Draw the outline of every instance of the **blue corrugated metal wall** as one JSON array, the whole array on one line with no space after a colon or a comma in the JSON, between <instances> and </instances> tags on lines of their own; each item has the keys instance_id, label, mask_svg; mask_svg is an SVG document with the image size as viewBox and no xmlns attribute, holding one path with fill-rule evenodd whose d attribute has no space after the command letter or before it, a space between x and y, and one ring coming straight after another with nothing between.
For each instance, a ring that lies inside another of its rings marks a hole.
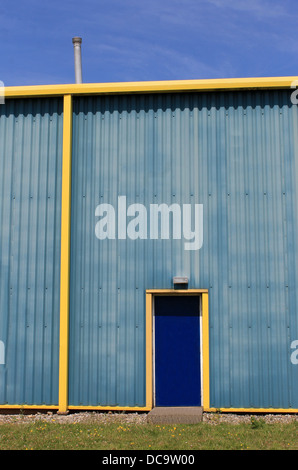
<instances>
[{"instance_id":1,"label":"blue corrugated metal wall","mask_svg":"<svg viewBox=\"0 0 298 470\"><path fill-rule=\"evenodd\" d=\"M109 405L130 406L145 405L145 290L151 288L172 288L172 278L176 275L189 276L189 288L209 288L210 344L210 406L217 407L298 408L298 385L297 372L290 360L291 341L298 339L297 322L297 106L291 106L289 91L247 91L241 92L113 96L74 98L71 247L70 331L70 405ZM117 209L117 197L126 196L127 204L140 203L147 207L152 203L204 204L204 239L202 249L195 251L184 251L184 240L165 240L97 239L95 235L95 211L98 204L107 203Z\"/></svg>"},{"instance_id":2,"label":"blue corrugated metal wall","mask_svg":"<svg viewBox=\"0 0 298 470\"><path fill-rule=\"evenodd\" d=\"M218 408L298 408L298 366L291 362L291 343L298 339L297 304L297 252L298 109L290 100L290 91L235 92L107 96L74 98L71 227L70 342L69 405L144 406L146 385L145 354L145 289L172 288L172 276L188 276L190 288L209 288L210 350L210 406ZM17 99L0 106L0 258L0 404L58 405L61 181L63 112L62 99ZM185 239L149 239L138 239L97 239L95 229L99 217L95 215L97 206L102 203L111 204L117 210L118 196L126 196L126 206L135 203L143 204L148 211L150 204L203 204L203 246L197 251L185 251Z\"/></svg>"},{"instance_id":3,"label":"blue corrugated metal wall","mask_svg":"<svg viewBox=\"0 0 298 470\"><path fill-rule=\"evenodd\" d=\"M3 347L0 368L0 404L54 405L58 403L59 335L60 238L62 143L62 99L26 99L8 100L0 106L0 288L1 313L0 318L0 340Z\"/></svg>"}]
</instances>

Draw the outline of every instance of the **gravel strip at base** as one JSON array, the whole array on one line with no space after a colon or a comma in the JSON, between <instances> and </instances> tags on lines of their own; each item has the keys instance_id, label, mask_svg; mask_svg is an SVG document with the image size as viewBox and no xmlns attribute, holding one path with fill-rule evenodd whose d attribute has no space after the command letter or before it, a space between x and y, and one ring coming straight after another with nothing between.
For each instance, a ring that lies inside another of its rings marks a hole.
<instances>
[{"instance_id":1,"label":"gravel strip at base","mask_svg":"<svg viewBox=\"0 0 298 470\"><path fill-rule=\"evenodd\" d=\"M219 413L203 413L203 422L211 424L218 424L223 423L238 424L245 423L250 424L254 421L260 421L264 422L268 424L279 423L288 424L293 422L298 421L298 414L249 414Z\"/></svg>"},{"instance_id":2,"label":"gravel strip at base","mask_svg":"<svg viewBox=\"0 0 298 470\"><path fill-rule=\"evenodd\" d=\"M32 414L27 414L23 413L17 414L0 414L0 424L18 424L40 422L46 422L66 424L86 423L91 422L95 424L108 423L118 423L145 424L147 421L147 413L125 413L103 412L95 412L78 412L65 414L58 414L54 412L39 412Z\"/></svg>"},{"instance_id":3,"label":"gravel strip at base","mask_svg":"<svg viewBox=\"0 0 298 470\"><path fill-rule=\"evenodd\" d=\"M95 412L79 412L62 415L52 412L28 414L23 413L15 414L0 414L0 424L19 424L39 422L45 422L67 424L84 423L91 422L95 424L125 423L128 424L147 424L147 413L132 413L110 412ZM298 421L298 414L259 414L255 415L251 414L219 413L209 413L203 412L203 422L212 425L216 425L222 423L238 424L243 423L251 424L253 420L261 420L266 423L281 423L286 424Z\"/></svg>"}]
</instances>

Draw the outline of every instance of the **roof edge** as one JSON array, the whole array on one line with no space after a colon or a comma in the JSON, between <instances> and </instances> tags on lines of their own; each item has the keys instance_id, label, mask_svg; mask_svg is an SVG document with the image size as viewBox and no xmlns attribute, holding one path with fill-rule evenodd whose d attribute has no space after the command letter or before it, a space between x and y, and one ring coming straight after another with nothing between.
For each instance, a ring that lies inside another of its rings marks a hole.
<instances>
[{"instance_id":1,"label":"roof edge","mask_svg":"<svg viewBox=\"0 0 298 470\"><path fill-rule=\"evenodd\" d=\"M16 86L12 87L5 87L4 91L5 97L10 98L53 96L62 96L67 94L76 95L110 94L143 93L187 92L200 91L214 91L252 89L284 89L295 88L298 84L298 76L292 76L288 77L272 77L250 78L207 79L191 80L160 81L126 82L104 83L63 84L59 85Z\"/></svg>"}]
</instances>

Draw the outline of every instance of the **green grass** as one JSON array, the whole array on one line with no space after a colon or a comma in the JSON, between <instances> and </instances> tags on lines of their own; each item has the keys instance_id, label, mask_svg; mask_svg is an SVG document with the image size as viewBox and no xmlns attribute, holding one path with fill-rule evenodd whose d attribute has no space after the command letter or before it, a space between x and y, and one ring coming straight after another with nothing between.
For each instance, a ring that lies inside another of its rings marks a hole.
<instances>
[{"instance_id":1,"label":"green grass","mask_svg":"<svg viewBox=\"0 0 298 470\"><path fill-rule=\"evenodd\" d=\"M97 424L93 422L76 424L61 424L41 421L30 424L6 424L0 425L0 450L147 450L257 450L298 450L298 440L297 435L298 427L297 422L286 424L266 424L261 421L235 425L225 424L212 425L207 423L201 423L194 425L159 425L147 424L143 425L125 424Z\"/></svg>"}]
</instances>

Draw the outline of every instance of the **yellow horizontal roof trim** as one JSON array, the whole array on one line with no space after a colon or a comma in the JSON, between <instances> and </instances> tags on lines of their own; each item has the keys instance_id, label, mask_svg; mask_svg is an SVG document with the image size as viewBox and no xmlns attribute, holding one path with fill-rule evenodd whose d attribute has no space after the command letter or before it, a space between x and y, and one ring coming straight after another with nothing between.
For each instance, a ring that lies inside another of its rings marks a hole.
<instances>
[{"instance_id":1,"label":"yellow horizontal roof trim","mask_svg":"<svg viewBox=\"0 0 298 470\"><path fill-rule=\"evenodd\" d=\"M213 79L195 80L173 81L126 82L116 83L94 83L72 84L50 85L28 86L5 87L5 97L26 97L49 96L59 96L67 94L75 95L106 94L141 93L175 92L200 91L204 91L248 89L272 89L291 88L294 82L298 83L298 76L292 77L277 77L222 79Z\"/></svg>"}]
</instances>

